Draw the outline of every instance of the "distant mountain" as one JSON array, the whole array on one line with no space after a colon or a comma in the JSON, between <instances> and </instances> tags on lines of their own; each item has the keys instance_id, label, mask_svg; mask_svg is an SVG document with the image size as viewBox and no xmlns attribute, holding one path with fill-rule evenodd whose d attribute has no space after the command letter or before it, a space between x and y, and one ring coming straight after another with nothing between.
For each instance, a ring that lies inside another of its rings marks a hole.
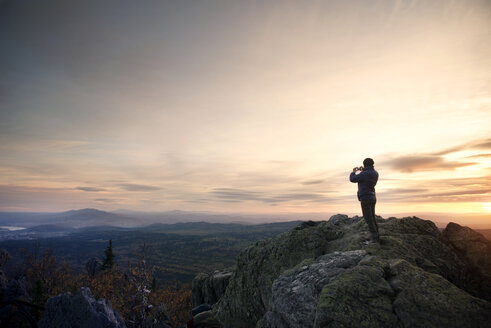
<instances>
[{"instance_id":1,"label":"distant mountain","mask_svg":"<svg viewBox=\"0 0 491 328\"><path fill-rule=\"evenodd\" d=\"M299 214L293 213L261 214L226 214L209 212L187 211L176 210L160 212L148 212L121 210L110 212L89 208L54 213L34 212L0 212L0 231L9 227L17 227L28 228L43 225L54 225L69 228L79 228L99 226L107 226L128 228L162 224L208 222L206 223L243 224L266 224L274 222L285 222L299 220L303 221L310 220L316 221L328 219L331 215L326 213L305 213ZM423 218L434 220L435 224L442 228L450 221L459 222L464 220L465 224L477 229L489 229L489 215L473 216L459 214L461 220L451 219L446 217L438 218L436 213L427 213ZM403 217L408 215L400 215Z\"/></svg>"},{"instance_id":2,"label":"distant mountain","mask_svg":"<svg viewBox=\"0 0 491 328\"><path fill-rule=\"evenodd\" d=\"M166 224L173 223L193 222L204 221L212 223L228 223L251 224L257 224L267 222L281 221L276 218L271 218L266 215L262 216L233 214L224 214L205 212L184 211L178 210L159 212L144 212L121 210L119 210L114 213L116 213L131 217L139 218L143 222L147 224L160 223ZM293 218L288 221L294 220Z\"/></svg>"},{"instance_id":3,"label":"distant mountain","mask_svg":"<svg viewBox=\"0 0 491 328\"><path fill-rule=\"evenodd\" d=\"M78 228L98 226L131 227L140 227L155 224L168 224L177 223L196 222L200 221L212 223L218 223L257 224L259 223L281 221L276 218L270 218L266 217L219 214L204 212L190 212L177 210L164 212L144 212L126 211L120 210L116 212L109 212L91 208L84 208L86 209L71 210L63 212L53 213L17 212L0 212L0 226L11 226L27 228L43 225L53 225L70 228Z\"/></svg>"},{"instance_id":4,"label":"distant mountain","mask_svg":"<svg viewBox=\"0 0 491 328\"><path fill-rule=\"evenodd\" d=\"M59 213L54 217L56 223L60 225L73 227L76 228L92 226L98 226L102 225L126 227L137 226L141 224L137 218L125 216L125 215L88 208L85 209L75 210Z\"/></svg>"},{"instance_id":5,"label":"distant mountain","mask_svg":"<svg viewBox=\"0 0 491 328\"><path fill-rule=\"evenodd\" d=\"M98 226L102 225L128 227L141 225L141 223L137 218L129 217L125 215L102 211L100 210L87 208L87 209L74 210L58 213L36 213L14 212L0 212L0 226L12 226L28 228L42 225L55 226L69 228L78 228L92 226Z\"/></svg>"}]
</instances>

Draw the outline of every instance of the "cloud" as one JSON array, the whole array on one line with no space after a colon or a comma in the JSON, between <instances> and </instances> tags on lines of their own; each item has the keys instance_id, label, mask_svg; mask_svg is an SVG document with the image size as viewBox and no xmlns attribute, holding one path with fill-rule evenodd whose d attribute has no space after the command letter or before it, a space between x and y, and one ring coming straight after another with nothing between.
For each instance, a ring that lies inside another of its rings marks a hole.
<instances>
[{"instance_id":1,"label":"cloud","mask_svg":"<svg viewBox=\"0 0 491 328\"><path fill-rule=\"evenodd\" d=\"M491 153L482 153L484 154L478 154L465 157L467 158L486 158L491 157Z\"/></svg>"},{"instance_id":2,"label":"cloud","mask_svg":"<svg viewBox=\"0 0 491 328\"><path fill-rule=\"evenodd\" d=\"M24 137L16 139L6 136L2 135L0 139L2 139L2 143L0 146L3 150L13 151L36 152L41 150L45 151L60 152L72 151L73 152L78 152L86 150L94 144L86 141L74 140L40 139L32 139Z\"/></svg>"},{"instance_id":3,"label":"cloud","mask_svg":"<svg viewBox=\"0 0 491 328\"><path fill-rule=\"evenodd\" d=\"M399 188L389 189L376 194L382 202L399 202L422 203L470 202L487 202L491 201L491 175L481 177L450 179L437 179L421 181L406 181L407 188Z\"/></svg>"},{"instance_id":4,"label":"cloud","mask_svg":"<svg viewBox=\"0 0 491 328\"><path fill-rule=\"evenodd\" d=\"M489 202L491 199L491 195L481 192L483 191L473 192L462 192L456 191L456 192L428 194L424 194L418 197L414 197L403 200L406 202L417 203L448 203L471 202Z\"/></svg>"},{"instance_id":5,"label":"cloud","mask_svg":"<svg viewBox=\"0 0 491 328\"><path fill-rule=\"evenodd\" d=\"M270 199L266 198L265 194L260 192L233 188L214 188L210 193L216 198L226 201L246 201L250 200L261 201L277 201Z\"/></svg>"},{"instance_id":6,"label":"cloud","mask_svg":"<svg viewBox=\"0 0 491 328\"><path fill-rule=\"evenodd\" d=\"M297 192L278 194L270 194L263 192L243 190L244 189L226 188L215 188L210 192L212 196L226 202L256 201L267 203L272 203L296 201L319 202L323 202L332 201L332 199L327 197L320 193L295 193Z\"/></svg>"},{"instance_id":7,"label":"cloud","mask_svg":"<svg viewBox=\"0 0 491 328\"><path fill-rule=\"evenodd\" d=\"M289 193L285 194L281 194L275 197L282 200L283 201L290 201L303 200L309 202L324 202L331 201L334 199L328 198L322 194L318 193Z\"/></svg>"},{"instance_id":8,"label":"cloud","mask_svg":"<svg viewBox=\"0 0 491 328\"><path fill-rule=\"evenodd\" d=\"M112 203L116 201L114 199L104 198L98 198L93 200L97 202L108 203Z\"/></svg>"},{"instance_id":9,"label":"cloud","mask_svg":"<svg viewBox=\"0 0 491 328\"><path fill-rule=\"evenodd\" d=\"M319 179L317 180L311 180L302 182L302 184L307 185L320 184L324 182L324 180L323 179Z\"/></svg>"},{"instance_id":10,"label":"cloud","mask_svg":"<svg viewBox=\"0 0 491 328\"><path fill-rule=\"evenodd\" d=\"M491 138L484 141L473 146L473 149L491 149Z\"/></svg>"},{"instance_id":11,"label":"cloud","mask_svg":"<svg viewBox=\"0 0 491 328\"><path fill-rule=\"evenodd\" d=\"M435 193L428 195L431 196L437 197L444 196L456 196L477 195L482 195L491 194L491 188L483 188L485 189L480 188L482 189L464 190L460 190L449 192L439 193Z\"/></svg>"},{"instance_id":12,"label":"cloud","mask_svg":"<svg viewBox=\"0 0 491 328\"><path fill-rule=\"evenodd\" d=\"M457 168L478 164L477 162L462 161L451 161L444 158L445 155L465 150L491 150L491 138L484 138L456 146L451 147L443 150L431 153L422 153L410 154L392 157L387 160L382 162L381 165L386 165L393 169L397 170L401 172L410 173L417 171L449 170L453 170ZM479 155L468 156L464 158L478 158L491 156L490 154L477 154Z\"/></svg>"},{"instance_id":13,"label":"cloud","mask_svg":"<svg viewBox=\"0 0 491 328\"><path fill-rule=\"evenodd\" d=\"M392 188L381 192L377 192L378 198L384 202L389 201L398 201L405 200L416 197L420 197L424 194L428 192L428 189L424 188Z\"/></svg>"},{"instance_id":14,"label":"cloud","mask_svg":"<svg viewBox=\"0 0 491 328\"><path fill-rule=\"evenodd\" d=\"M464 150L477 150L475 149L484 150L490 150L491 148L491 138L486 138L488 139L477 140L457 146L445 149L445 150L433 153L432 155L438 156L445 155L456 152Z\"/></svg>"},{"instance_id":15,"label":"cloud","mask_svg":"<svg viewBox=\"0 0 491 328\"><path fill-rule=\"evenodd\" d=\"M118 185L124 189L124 190L131 191L145 192L152 191L160 190L161 188L155 186L145 185L135 184L124 183Z\"/></svg>"},{"instance_id":16,"label":"cloud","mask_svg":"<svg viewBox=\"0 0 491 328\"><path fill-rule=\"evenodd\" d=\"M401 172L410 173L417 171L429 171L446 169L447 170L453 170L457 168L462 167L473 165L478 163L472 162L467 162L449 161L440 156L435 155L421 154L415 154L411 155L406 155L393 158L385 161L381 163Z\"/></svg>"},{"instance_id":17,"label":"cloud","mask_svg":"<svg viewBox=\"0 0 491 328\"><path fill-rule=\"evenodd\" d=\"M105 189L96 187L82 187L78 186L80 187L75 187L74 189L83 191L88 192L94 192L105 191Z\"/></svg>"},{"instance_id":18,"label":"cloud","mask_svg":"<svg viewBox=\"0 0 491 328\"><path fill-rule=\"evenodd\" d=\"M85 195L81 195L72 188L56 188L14 185L0 185L0 210L5 210L9 208L19 207L29 211L41 211L64 210L76 207L81 207L88 204ZM52 202L56 199L56 203Z\"/></svg>"},{"instance_id":19,"label":"cloud","mask_svg":"<svg viewBox=\"0 0 491 328\"><path fill-rule=\"evenodd\" d=\"M405 194L420 193L428 191L428 189L420 188L394 188L384 191L384 193L389 194L397 194L397 195L401 194Z\"/></svg>"}]
</instances>

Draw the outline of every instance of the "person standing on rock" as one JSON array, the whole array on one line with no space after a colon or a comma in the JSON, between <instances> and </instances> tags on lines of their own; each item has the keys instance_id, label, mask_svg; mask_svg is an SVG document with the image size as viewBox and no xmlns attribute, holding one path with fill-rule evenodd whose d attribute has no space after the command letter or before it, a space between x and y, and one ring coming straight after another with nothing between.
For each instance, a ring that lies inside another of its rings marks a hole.
<instances>
[{"instance_id":1,"label":"person standing on rock","mask_svg":"<svg viewBox=\"0 0 491 328\"><path fill-rule=\"evenodd\" d=\"M375 186L378 180L379 174L374 168L374 161L370 158L366 158L363 162L364 167L355 167L350 175L350 181L353 183L358 183L358 190L357 195L361 205L363 216L368 226L371 236L371 240L374 242L379 242L379 237L378 226L375 217L375 209L376 199ZM362 171L358 174L356 174L357 171Z\"/></svg>"}]
</instances>

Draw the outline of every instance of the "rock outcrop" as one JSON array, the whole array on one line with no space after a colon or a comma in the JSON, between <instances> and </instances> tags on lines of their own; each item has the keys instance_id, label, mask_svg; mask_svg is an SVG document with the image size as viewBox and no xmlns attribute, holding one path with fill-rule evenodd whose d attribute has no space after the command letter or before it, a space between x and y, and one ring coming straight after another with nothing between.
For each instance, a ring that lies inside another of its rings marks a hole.
<instances>
[{"instance_id":1,"label":"rock outcrop","mask_svg":"<svg viewBox=\"0 0 491 328\"><path fill-rule=\"evenodd\" d=\"M465 260L470 273L465 276L468 287L475 295L491 300L491 243L481 234L467 227L461 226L455 223L449 223L442 233L442 235L445 240L461 258Z\"/></svg>"},{"instance_id":2,"label":"rock outcrop","mask_svg":"<svg viewBox=\"0 0 491 328\"><path fill-rule=\"evenodd\" d=\"M142 326L146 328L170 328L174 326L174 325L170 317L167 309L164 303L160 303L158 307L151 314L147 316L144 323L142 323Z\"/></svg>"},{"instance_id":3,"label":"rock outcrop","mask_svg":"<svg viewBox=\"0 0 491 328\"><path fill-rule=\"evenodd\" d=\"M381 235L381 244L368 242L368 232L365 222L359 217L350 218L345 215L335 215L328 221L303 223L298 227L275 238L257 242L240 253L237 259L236 269L230 278L226 291L214 307L214 312L225 327L443 327L487 327L491 319L491 298L488 266L491 242L470 229L451 224L442 233L432 222L411 217L401 219L391 218L387 219L377 218Z\"/></svg>"},{"instance_id":4,"label":"rock outcrop","mask_svg":"<svg viewBox=\"0 0 491 328\"><path fill-rule=\"evenodd\" d=\"M203 273L199 274L193 279L192 286L192 298L193 308L201 304L207 304L212 305L216 303L221 297L224 294L227 287L230 279L233 273L233 269L227 269L223 270L218 270L207 274Z\"/></svg>"},{"instance_id":5,"label":"rock outcrop","mask_svg":"<svg viewBox=\"0 0 491 328\"><path fill-rule=\"evenodd\" d=\"M362 250L357 251L337 252L321 256L312 263L301 263L297 268L286 271L275 280L272 287L272 296L268 312L264 316L259 325L261 327L282 327L286 326L305 327L312 326L316 315L319 298L323 287L347 269L356 266L367 253Z\"/></svg>"},{"instance_id":6,"label":"rock outcrop","mask_svg":"<svg viewBox=\"0 0 491 328\"><path fill-rule=\"evenodd\" d=\"M111 304L107 301L103 299L96 301L89 288L81 288L81 290L73 295L69 293L64 294L49 298L46 304L45 310L39 324L39 328L70 328L74 327L81 328L125 328L126 326L123 319L119 313L113 310Z\"/></svg>"}]
</instances>

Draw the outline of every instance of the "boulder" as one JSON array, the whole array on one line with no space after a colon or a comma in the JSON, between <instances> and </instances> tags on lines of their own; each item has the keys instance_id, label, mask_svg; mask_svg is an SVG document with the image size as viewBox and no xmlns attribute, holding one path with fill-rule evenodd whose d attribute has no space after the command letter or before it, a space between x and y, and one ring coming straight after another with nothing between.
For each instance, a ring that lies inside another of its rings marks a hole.
<instances>
[{"instance_id":1,"label":"boulder","mask_svg":"<svg viewBox=\"0 0 491 328\"><path fill-rule=\"evenodd\" d=\"M281 234L275 238L258 241L240 253L237 258L237 267L232 276L226 291L216 306L221 321L227 327L254 327L256 323L267 311L272 294L271 288L274 280L284 271L293 267L308 258L314 259L324 254L330 241L341 237L344 233L340 228L329 226L326 221L316 225L310 226L301 225L301 229L294 229L286 233Z\"/></svg>"},{"instance_id":2,"label":"boulder","mask_svg":"<svg viewBox=\"0 0 491 328\"><path fill-rule=\"evenodd\" d=\"M277 327L312 327L315 319L317 305L322 288L333 279L349 268L356 266L361 259L366 255L366 251L358 250L359 251L337 252L321 256L312 263L302 263L296 268L286 271L274 281L272 288L272 295L269 310L260 321L257 326L262 328Z\"/></svg>"},{"instance_id":3,"label":"boulder","mask_svg":"<svg viewBox=\"0 0 491 328\"><path fill-rule=\"evenodd\" d=\"M472 265L480 270L483 274L491 276L491 242L481 234L467 227L461 226L455 223L449 223L442 233L444 239L456 249L458 253L464 256Z\"/></svg>"},{"instance_id":4,"label":"boulder","mask_svg":"<svg viewBox=\"0 0 491 328\"><path fill-rule=\"evenodd\" d=\"M491 302L491 242L481 234L467 227L461 226L455 223L449 223L442 233L442 236L445 242L450 245L463 262L466 262L468 270L462 277L464 281L462 284L466 284L468 289L472 294L486 299Z\"/></svg>"},{"instance_id":5,"label":"boulder","mask_svg":"<svg viewBox=\"0 0 491 328\"><path fill-rule=\"evenodd\" d=\"M158 307L155 309L153 309L152 313L146 317L146 319L144 323L144 327L147 328L170 328L174 326L172 320L171 320L167 309L164 303L160 303Z\"/></svg>"},{"instance_id":6,"label":"boulder","mask_svg":"<svg viewBox=\"0 0 491 328\"><path fill-rule=\"evenodd\" d=\"M392 310L392 300L395 294L390 285L385 279L385 272L382 265L363 265L359 264L345 271L323 286L316 307L315 318L313 322L303 327L399 327L397 317ZM298 326L288 325L287 327L300 327Z\"/></svg>"},{"instance_id":7,"label":"boulder","mask_svg":"<svg viewBox=\"0 0 491 328\"><path fill-rule=\"evenodd\" d=\"M126 326L120 314L112 309L110 302L103 299L96 301L89 288L82 287L80 291L73 295L69 293L64 294L49 298L46 304L44 313L39 323L39 328L122 328Z\"/></svg>"},{"instance_id":8,"label":"boulder","mask_svg":"<svg viewBox=\"0 0 491 328\"><path fill-rule=\"evenodd\" d=\"M388 281L396 295L392 303L392 308L402 327L487 327L491 321L491 303L487 301L474 297L451 283L440 275L427 272L403 260L393 260L389 262Z\"/></svg>"},{"instance_id":9,"label":"boulder","mask_svg":"<svg viewBox=\"0 0 491 328\"><path fill-rule=\"evenodd\" d=\"M198 306L197 306L190 310L189 314L189 318L192 318L198 314L202 312L208 311L212 310L212 307L208 304L204 303L206 304L201 304Z\"/></svg>"},{"instance_id":10,"label":"boulder","mask_svg":"<svg viewBox=\"0 0 491 328\"><path fill-rule=\"evenodd\" d=\"M216 303L221 297L225 292L233 272L233 269L226 269L222 270L218 270L208 274L203 273L199 274L193 279L192 284L192 300L193 308L201 304L207 304L212 305Z\"/></svg>"},{"instance_id":11,"label":"boulder","mask_svg":"<svg viewBox=\"0 0 491 328\"><path fill-rule=\"evenodd\" d=\"M221 328L221 324L217 317L216 318L216 314L211 311L207 311L197 314L192 320L193 324L193 328Z\"/></svg>"},{"instance_id":12,"label":"boulder","mask_svg":"<svg viewBox=\"0 0 491 328\"><path fill-rule=\"evenodd\" d=\"M359 220L363 218L357 216L353 218L348 217L347 215L341 214L332 215L328 222L332 225L335 226L340 226L349 225L356 222L361 221Z\"/></svg>"},{"instance_id":13,"label":"boulder","mask_svg":"<svg viewBox=\"0 0 491 328\"><path fill-rule=\"evenodd\" d=\"M379 258L367 256L356 266L342 273L325 285L322 289L317 308L315 321L313 325L306 325L302 327L420 327L485 327L491 319L491 303L474 297L454 285L439 275L426 272L404 260L397 260L385 261ZM297 325L286 325L283 327L301 327Z\"/></svg>"}]
</instances>

